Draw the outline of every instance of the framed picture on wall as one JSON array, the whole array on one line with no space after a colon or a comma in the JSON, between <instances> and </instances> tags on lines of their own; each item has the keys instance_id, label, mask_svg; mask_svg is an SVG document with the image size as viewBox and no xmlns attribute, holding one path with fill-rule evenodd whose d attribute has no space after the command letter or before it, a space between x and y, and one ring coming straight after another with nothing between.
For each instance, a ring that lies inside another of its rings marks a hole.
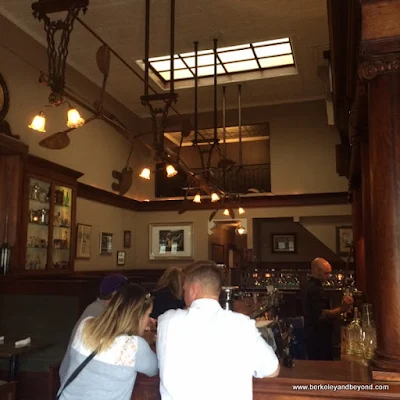
<instances>
[{"instance_id":1,"label":"framed picture on wall","mask_svg":"<svg viewBox=\"0 0 400 400\"><path fill-rule=\"evenodd\" d=\"M271 234L272 244L272 253L296 253L297 251L296 234L294 233L287 233L283 234L277 233L273 233Z\"/></svg>"},{"instance_id":2,"label":"framed picture on wall","mask_svg":"<svg viewBox=\"0 0 400 400\"><path fill-rule=\"evenodd\" d=\"M193 253L194 249L193 242L193 223L167 223L163 224L149 224L149 260L160 259L193 259Z\"/></svg>"},{"instance_id":3,"label":"framed picture on wall","mask_svg":"<svg viewBox=\"0 0 400 400\"><path fill-rule=\"evenodd\" d=\"M353 231L352 226L337 226L336 229L336 246L337 254L341 256L345 256L349 255L353 242Z\"/></svg>"},{"instance_id":4,"label":"framed picture on wall","mask_svg":"<svg viewBox=\"0 0 400 400\"><path fill-rule=\"evenodd\" d=\"M81 224L77 223L76 248L76 259L90 259L91 253L91 246L92 226L90 225Z\"/></svg>"},{"instance_id":5,"label":"framed picture on wall","mask_svg":"<svg viewBox=\"0 0 400 400\"><path fill-rule=\"evenodd\" d=\"M124 248L130 248L131 246L131 231L124 231L123 241L124 243Z\"/></svg>"},{"instance_id":6,"label":"framed picture on wall","mask_svg":"<svg viewBox=\"0 0 400 400\"><path fill-rule=\"evenodd\" d=\"M126 255L125 251L117 251L117 266L124 266L125 264L125 255Z\"/></svg>"},{"instance_id":7,"label":"framed picture on wall","mask_svg":"<svg viewBox=\"0 0 400 400\"><path fill-rule=\"evenodd\" d=\"M111 255L112 253L112 248L113 234L111 233L100 232L100 255Z\"/></svg>"}]
</instances>

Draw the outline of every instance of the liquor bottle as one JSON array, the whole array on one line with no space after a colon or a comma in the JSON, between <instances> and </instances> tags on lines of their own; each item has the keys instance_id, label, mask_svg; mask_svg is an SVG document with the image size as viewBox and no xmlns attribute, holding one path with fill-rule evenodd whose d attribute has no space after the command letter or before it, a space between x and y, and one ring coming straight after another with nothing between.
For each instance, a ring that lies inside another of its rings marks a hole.
<instances>
[{"instance_id":1,"label":"liquor bottle","mask_svg":"<svg viewBox=\"0 0 400 400\"><path fill-rule=\"evenodd\" d=\"M363 332L360 319L358 313L358 308L354 306L354 315L353 319L347 328L346 337L346 354L358 356L363 356Z\"/></svg>"},{"instance_id":2,"label":"liquor bottle","mask_svg":"<svg viewBox=\"0 0 400 400\"><path fill-rule=\"evenodd\" d=\"M364 358L369 361L372 357L376 346L376 329L372 311L372 304L363 304L362 309L362 318L363 340Z\"/></svg>"},{"instance_id":3,"label":"liquor bottle","mask_svg":"<svg viewBox=\"0 0 400 400\"><path fill-rule=\"evenodd\" d=\"M64 201L64 205L65 207L69 207L70 200L69 197L69 192L67 189L65 192Z\"/></svg>"}]
</instances>

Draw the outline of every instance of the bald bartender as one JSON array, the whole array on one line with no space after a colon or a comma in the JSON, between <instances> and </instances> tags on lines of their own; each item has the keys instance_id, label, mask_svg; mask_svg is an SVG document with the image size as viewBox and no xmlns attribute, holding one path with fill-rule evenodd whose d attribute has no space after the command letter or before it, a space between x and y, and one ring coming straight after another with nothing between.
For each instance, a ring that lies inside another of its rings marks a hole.
<instances>
[{"instance_id":1,"label":"bald bartender","mask_svg":"<svg viewBox=\"0 0 400 400\"><path fill-rule=\"evenodd\" d=\"M336 319L340 318L341 313L348 311L353 302L353 298L349 296L345 296L340 307L331 309L328 294L323 287L323 283L329 279L332 271L331 265L324 258L315 258L311 264L311 275L308 282L307 288L305 308L305 331L307 351L309 360L333 360L333 339L334 323Z\"/></svg>"}]
</instances>

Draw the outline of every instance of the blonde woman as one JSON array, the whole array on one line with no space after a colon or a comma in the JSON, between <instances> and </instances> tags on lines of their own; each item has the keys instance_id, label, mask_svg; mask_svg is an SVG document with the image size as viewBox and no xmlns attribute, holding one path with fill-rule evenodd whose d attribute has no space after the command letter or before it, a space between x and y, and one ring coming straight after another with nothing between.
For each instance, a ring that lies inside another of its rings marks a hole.
<instances>
[{"instance_id":1,"label":"blonde woman","mask_svg":"<svg viewBox=\"0 0 400 400\"><path fill-rule=\"evenodd\" d=\"M152 310L152 298L141 286L134 284L128 284L120 289L111 300L102 315L96 318L88 317L80 323L70 349L70 362L66 376L63 382L58 396L59 400L129 400L135 383L137 372L152 376L158 374L157 357L143 338L144 331L149 323Z\"/></svg>"},{"instance_id":2,"label":"blonde woman","mask_svg":"<svg viewBox=\"0 0 400 400\"><path fill-rule=\"evenodd\" d=\"M157 283L155 291L153 293L153 311L150 317L157 319L158 316L171 309L177 309L186 307L182 298L183 286L182 270L177 267L169 267L163 274Z\"/></svg>"}]
</instances>

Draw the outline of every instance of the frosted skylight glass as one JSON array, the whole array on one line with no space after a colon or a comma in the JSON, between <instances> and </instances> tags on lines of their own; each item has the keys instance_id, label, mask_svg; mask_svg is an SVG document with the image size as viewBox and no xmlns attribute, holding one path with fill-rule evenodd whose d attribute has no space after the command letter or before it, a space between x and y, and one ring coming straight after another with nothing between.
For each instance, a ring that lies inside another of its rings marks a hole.
<instances>
[{"instance_id":1,"label":"frosted skylight glass","mask_svg":"<svg viewBox=\"0 0 400 400\"><path fill-rule=\"evenodd\" d=\"M282 66L292 65L294 63L293 56L291 55L283 55L285 56L280 56L261 59L259 61L262 68L274 68Z\"/></svg>"},{"instance_id":2,"label":"frosted skylight glass","mask_svg":"<svg viewBox=\"0 0 400 400\"><path fill-rule=\"evenodd\" d=\"M266 41L219 48L217 50L217 75L227 75L236 73L251 72L257 70L295 65L290 38L280 38ZM195 52L189 52L174 55L174 76L175 80L179 80L194 79L195 73ZM215 50L209 49L199 51L197 60L198 68L198 74L199 78L214 76ZM166 83L170 81L170 56L163 56L149 59L151 69L160 79ZM143 61L140 61L141 64L143 68Z\"/></svg>"}]
</instances>

